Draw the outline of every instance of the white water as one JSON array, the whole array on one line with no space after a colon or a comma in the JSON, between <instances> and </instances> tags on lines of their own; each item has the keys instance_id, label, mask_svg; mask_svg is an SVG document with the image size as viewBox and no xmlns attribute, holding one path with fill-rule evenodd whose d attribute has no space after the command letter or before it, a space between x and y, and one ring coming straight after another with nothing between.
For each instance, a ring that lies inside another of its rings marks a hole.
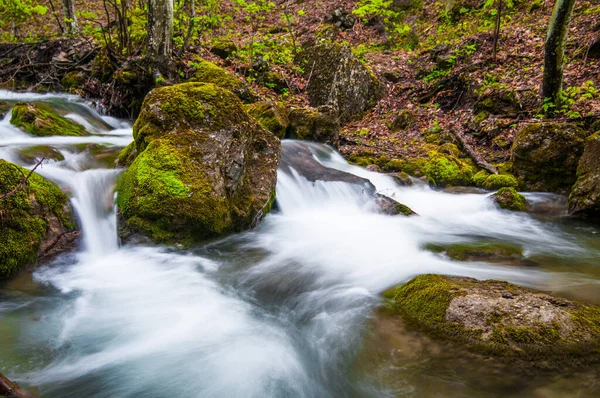
<instances>
[{"instance_id":1,"label":"white water","mask_svg":"<svg viewBox=\"0 0 600 398\"><path fill-rule=\"evenodd\" d=\"M548 273L482 263L458 263L423 249L426 244L494 239L522 245L528 253L552 253L562 257L585 251L568 235L529 216L498 210L487 198L488 194L455 194L436 192L424 186L399 188L391 178L347 164L338 154L321 146L313 146L322 164L370 179L379 191L412 207L420 216L410 217L377 215L371 199L361 188L341 182L308 182L296 172L278 174L277 201L279 212L269 215L256 230L187 252L174 252L162 247L138 246L118 247L113 192L117 169L86 169L91 156L72 147L76 143L102 143L111 146L125 146L131 139L131 130L97 130L91 137L60 137L34 138L10 126L6 118L0 125L0 157L19 160L16 151L24 146L51 145L59 149L66 159L45 164L38 172L69 190L84 236L83 248L74 256L64 256L51 266L38 269L35 280L49 287L46 300L34 299L24 306L38 307L39 322L22 321L24 345L36 347L30 361L18 366L0 365L0 369L26 385L37 386L44 397L309 397L382 396L386 390L349 377L351 360L361 340L361 331L382 290L426 272L504 279L543 287ZM34 99L75 101L73 97L53 96ZM112 127L123 127L112 120Z\"/></svg>"}]
</instances>

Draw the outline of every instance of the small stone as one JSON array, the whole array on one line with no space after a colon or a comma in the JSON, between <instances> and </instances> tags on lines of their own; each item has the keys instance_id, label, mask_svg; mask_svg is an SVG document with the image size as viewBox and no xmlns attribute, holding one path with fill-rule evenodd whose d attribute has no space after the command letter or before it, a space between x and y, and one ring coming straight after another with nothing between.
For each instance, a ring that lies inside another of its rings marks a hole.
<instances>
[{"instance_id":1,"label":"small stone","mask_svg":"<svg viewBox=\"0 0 600 398\"><path fill-rule=\"evenodd\" d=\"M503 293L502 296L503 298L508 299L512 299L514 298L512 294L510 293Z\"/></svg>"}]
</instances>

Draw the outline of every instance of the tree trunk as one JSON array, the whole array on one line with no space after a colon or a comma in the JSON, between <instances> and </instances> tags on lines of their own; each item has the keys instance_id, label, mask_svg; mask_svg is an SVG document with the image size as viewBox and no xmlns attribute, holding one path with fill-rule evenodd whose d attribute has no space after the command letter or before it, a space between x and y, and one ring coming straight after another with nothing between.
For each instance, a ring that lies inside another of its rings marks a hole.
<instances>
[{"instance_id":1,"label":"tree trunk","mask_svg":"<svg viewBox=\"0 0 600 398\"><path fill-rule=\"evenodd\" d=\"M192 37L195 25L196 12L195 9L195 0L189 0L190 8L190 17L189 21L188 30L183 44L182 51L182 55L186 52Z\"/></svg>"},{"instance_id":2,"label":"tree trunk","mask_svg":"<svg viewBox=\"0 0 600 398\"><path fill-rule=\"evenodd\" d=\"M167 69L172 53L173 18L174 14L173 0L148 0L149 9L148 14L149 42L149 49L148 54L151 60L159 69L163 70Z\"/></svg>"},{"instance_id":3,"label":"tree trunk","mask_svg":"<svg viewBox=\"0 0 600 398\"><path fill-rule=\"evenodd\" d=\"M543 76L542 89L543 99L551 102L555 105L558 105L561 89L562 91L564 48L568 31L568 27L574 6L575 0L556 0L554 10L549 25L545 46L544 72Z\"/></svg>"},{"instance_id":4,"label":"tree trunk","mask_svg":"<svg viewBox=\"0 0 600 398\"><path fill-rule=\"evenodd\" d=\"M78 34L78 24L74 4L74 0L63 0L63 12L65 20L66 33L71 34Z\"/></svg>"}]
</instances>

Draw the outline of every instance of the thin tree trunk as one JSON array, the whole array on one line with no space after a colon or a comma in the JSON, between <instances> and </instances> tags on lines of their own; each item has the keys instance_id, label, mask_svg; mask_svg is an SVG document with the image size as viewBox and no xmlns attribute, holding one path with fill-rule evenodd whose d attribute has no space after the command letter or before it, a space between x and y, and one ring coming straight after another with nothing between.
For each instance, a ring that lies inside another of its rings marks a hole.
<instances>
[{"instance_id":1,"label":"thin tree trunk","mask_svg":"<svg viewBox=\"0 0 600 398\"><path fill-rule=\"evenodd\" d=\"M194 0L190 0L190 19L188 27L188 30L184 41L182 49L182 55L186 52L192 37L195 24L196 13L195 8L195 2Z\"/></svg>"},{"instance_id":2,"label":"thin tree trunk","mask_svg":"<svg viewBox=\"0 0 600 398\"><path fill-rule=\"evenodd\" d=\"M494 36L493 45L493 53L492 58L494 62L496 59L497 50L497 46L499 38L501 21L502 3L503 0L497 0L498 4L497 5L497 9L496 20Z\"/></svg>"},{"instance_id":3,"label":"thin tree trunk","mask_svg":"<svg viewBox=\"0 0 600 398\"><path fill-rule=\"evenodd\" d=\"M167 68L172 54L173 18L174 14L173 0L148 0L148 6L149 49L148 54L153 63L163 70Z\"/></svg>"},{"instance_id":4,"label":"thin tree trunk","mask_svg":"<svg viewBox=\"0 0 600 398\"><path fill-rule=\"evenodd\" d=\"M575 0L557 0L554 9L549 25L545 46L544 70L542 86L542 95L544 100L552 102L554 105L558 105L562 88L564 55L564 49L568 31L568 27L575 2Z\"/></svg>"},{"instance_id":5,"label":"thin tree trunk","mask_svg":"<svg viewBox=\"0 0 600 398\"><path fill-rule=\"evenodd\" d=\"M63 0L63 12L65 19L65 23L67 30L67 34L77 34L79 30L78 25L74 4L74 0Z\"/></svg>"},{"instance_id":6,"label":"thin tree trunk","mask_svg":"<svg viewBox=\"0 0 600 398\"><path fill-rule=\"evenodd\" d=\"M55 8L54 3L52 0L49 0L50 5L51 7L52 13L54 16L59 27L61 33L66 33L62 24L60 20L59 15Z\"/></svg>"}]
</instances>

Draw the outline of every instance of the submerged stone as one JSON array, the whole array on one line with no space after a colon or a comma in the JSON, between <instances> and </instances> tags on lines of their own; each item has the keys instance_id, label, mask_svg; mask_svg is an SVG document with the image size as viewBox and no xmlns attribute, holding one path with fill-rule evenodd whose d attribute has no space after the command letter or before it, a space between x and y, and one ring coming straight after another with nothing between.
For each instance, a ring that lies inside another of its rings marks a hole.
<instances>
[{"instance_id":1,"label":"submerged stone","mask_svg":"<svg viewBox=\"0 0 600 398\"><path fill-rule=\"evenodd\" d=\"M391 289L383 293L386 308L393 314L400 316L411 325L426 332L435 338L458 343L473 351L514 361L526 366L546 368L557 368L576 367L600 361L600 307L554 297L540 292L501 281L479 281L471 278L451 277L436 275L421 275L402 285Z\"/></svg>"},{"instance_id":2,"label":"submerged stone","mask_svg":"<svg viewBox=\"0 0 600 398\"><path fill-rule=\"evenodd\" d=\"M10 276L24 266L33 264L39 259L56 253L55 248L61 246L65 240L72 238L76 228L67 195L62 192L59 187L33 172L25 184L24 179L30 171L0 158L0 195L9 195L1 200L0 217L0 279Z\"/></svg>"},{"instance_id":3,"label":"submerged stone","mask_svg":"<svg viewBox=\"0 0 600 398\"><path fill-rule=\"evenodd\" d=\"M28 133L37 136L85 136L89 134L82 125L62 116L55 112L49 104L40 102L27 103L19 102L13 108L10 123L21 128Z\"/></svg>"},{"instance_id":4,"label":"submerged stone","mask_svg":"<svg viewBox=\"0 0 600 398\"><path fill-rule=\"evenodd\" d=\"M131 163L117 184L118 196L117 201L120 211L120 236L126 239L140 234L158 242L186 244L253 227L271 208L275 195L276 172L280 157L280 140L264 129L252 118L247 115L240 100L229 91L212 84L198 83L185 83L153 90L145 99L141 114L134 124L134 146L127 147L119 159L124 164Z\"/></svg>"}]
</instances>

